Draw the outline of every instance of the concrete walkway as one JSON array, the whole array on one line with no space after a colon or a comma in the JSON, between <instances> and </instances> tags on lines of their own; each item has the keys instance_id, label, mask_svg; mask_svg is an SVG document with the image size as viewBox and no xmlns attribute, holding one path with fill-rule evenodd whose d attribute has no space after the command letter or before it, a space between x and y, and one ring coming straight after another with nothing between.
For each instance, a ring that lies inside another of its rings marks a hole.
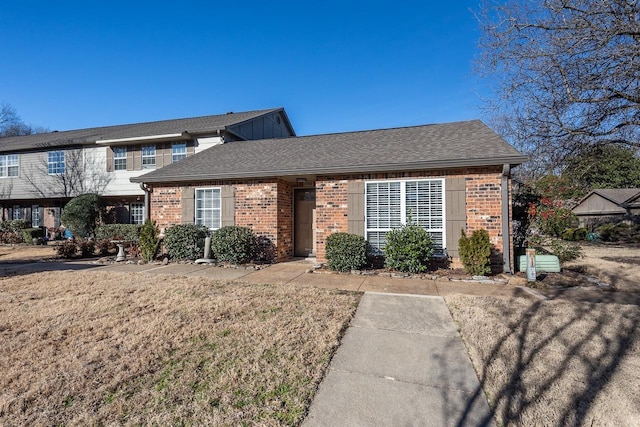
<instances>
[{"instance_id":1,"label":"concrete walkway","mask_svg":"<svg viewBox=\"0 0 640 427\"><path fill-rule=\"evenodd\" d=\"M365 293L357 310L355 317L334 357L315 397L303 426L462 426L494 425L490 410L456 327L442 298L387 294Z\"/></svg>"},{"instance_id":2,"label":"concrete walkway","mask_svg":"<svg viewBox=\"0 0 640 427\"><path fill-rule=\"evenodd\" d=\"M399 278L318 272L309 273L312 264L304 261L297 261L274 264L259 270L248 270L241 268L227 268L210 265L186 264L172 263L167 265L149 264L142 265L121 263L111 264L98 264L93 261L77 261L16 264L0 264L0 277L9 275L51 270L75 270L96 269L102 271L109 271L162 274L206 277L217 280L234 280L251 283L284 284L295 286L311 286L324 288L368 292L394 293L418 295L445 296L454 294L485 295L532 298L533 297L521 288L514 286L458 281L417 279L413 278Z\"/></svg>"}]
</instances>

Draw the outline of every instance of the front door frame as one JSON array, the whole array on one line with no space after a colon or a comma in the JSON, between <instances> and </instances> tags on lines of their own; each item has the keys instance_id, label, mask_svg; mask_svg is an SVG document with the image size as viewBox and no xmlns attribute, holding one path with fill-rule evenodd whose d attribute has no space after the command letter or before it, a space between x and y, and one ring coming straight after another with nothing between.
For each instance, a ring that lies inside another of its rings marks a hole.
<instances>
[{"instance_id":1,"label":"front door frame","mask_svg":"<svg viewBox=\"0 0 640 427\"><path fill-rule=\"evenodd\" d=\"M303 188L294 188L293 193L293 246L294 256L301 257L311 257L315 256L317 250L316 241L316 201L316 187L305 187ZM312 242L312 252L310 253L303 251L298 247L296 233L297 235L298 221L300 217L297 207L297 196L300 192L304 192L307 191L314 191L314 206L311 212L311 230L310 230Z\"/></svg>"}]
</instances>

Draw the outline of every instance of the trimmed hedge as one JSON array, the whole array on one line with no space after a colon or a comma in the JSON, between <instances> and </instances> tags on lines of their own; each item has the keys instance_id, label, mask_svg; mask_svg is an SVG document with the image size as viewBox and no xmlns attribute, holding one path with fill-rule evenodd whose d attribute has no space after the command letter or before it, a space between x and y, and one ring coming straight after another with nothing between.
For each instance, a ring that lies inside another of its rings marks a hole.
<instances>
[{"instance_id":1,"label":"trimmed hedge","mask_svg":"<svg viewBox=\"0 0 640 427\"><path fill-rule=\"evenodd\" d=\"M44 237L43 232L41 228L26 228L21 230L22 238L25 243L27 243L31 244L33 241L33 239L40 239Z\"/></svg>"},{"instance_id":2,"label":"trimmed hedge","mask_svg":"<svg viewBox=\"0 0 640 427\"><path fill-rule=\"evenodd\" d=\"M386 243L383 251L385 255L385 267L403 272L414 273L420 273L428 270L429 262L434 250L431 238L428 232L418 225L410 224L394 229L387 233L386 238Z\"/></svg>"},{"instance_id":3,"label":"trimmed hedge","mask_svg":"<svg viewBox=\"0 0 640 427\"><path fill-rule=\"evenodd\" d=\"M256 238L252 230L246 227L234 226L225 226L215 231L212 236L211 243L211 248L217 260L228 262L235 264L241 264L250 261L254 256L256 252Z\"/></svg>"},{"instance_id":4,"label":"trimmed hedge","mask_svg":"<svg viewBox=\"0 0 640 427\"><path fill-rule=\"evenodd\" d=\"M367 262L368 244L363 236L341 232L328 235L326 242L326 252L327 264L330 269L338 271L345 272L352 270L357 270L363 268Z\"/></svg>"},{"instance_id":5,"label":"trimmed hedge","mask_svg":"<svg viewBox=\"0 0 640 427\"><path fill-rule=\"evenodd\" d=\"M140 233L141 225L137 224L104 224L97 227L95 233L96 240L121 240L138 243L140 238Z\"/></svg>"},{"instance_id":6,"label":"trimmed hedge","mask_svg":"<svg viewBox=\"0 0 640 427\"><path fill-rule=\"evenodd\" d=\"M168 228L165 232L164 241L164 245L170 258L180 260L194 260L204 257L204 251L205 239L209 234L209 229L203 225L189 224L179 224Z\"/></svg>"}]
</instances>

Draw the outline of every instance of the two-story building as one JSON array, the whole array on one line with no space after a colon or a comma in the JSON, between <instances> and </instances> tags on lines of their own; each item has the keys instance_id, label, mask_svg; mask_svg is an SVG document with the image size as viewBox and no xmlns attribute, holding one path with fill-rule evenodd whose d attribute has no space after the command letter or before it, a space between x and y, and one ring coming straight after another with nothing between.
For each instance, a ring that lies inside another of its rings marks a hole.
<instances>
[{"instance_id":1,"label":"two-story building","mask_svg":"<svg viewBox=\"0 0 640 427\"><path fill-rule=\"evenodd\" d=\"M34 226L59 227L61 209L72 197L85 193L95 192L102 195L115 216L114 220L123 223L142 223L146 216L145 193L140 184L132 183L130 179L174 163L219 144L235 141L296 136L283 107L272 109L142 123L53 132L0 139L0 206L2 219L26 219Z\"/></svg>"}]
</instances>

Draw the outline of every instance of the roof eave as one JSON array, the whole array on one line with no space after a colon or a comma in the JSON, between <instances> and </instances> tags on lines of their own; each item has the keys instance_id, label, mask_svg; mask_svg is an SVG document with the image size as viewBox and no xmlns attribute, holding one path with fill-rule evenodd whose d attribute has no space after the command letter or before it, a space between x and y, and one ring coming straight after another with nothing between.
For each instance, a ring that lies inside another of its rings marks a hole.
<instances>
[{"instance_id":1,"label":"roof eave","mask_svg":"<svg viewBox=\"0 0 640 427\"><path fill-rule=\"evenodd\" d=\"M191 138L190 132L186 131L178 133L151 135L131 137L110 139L105 139L97 140L95 144L102 145L120 145L129 144L137 142L157 142L181 140L186 140ZM212 128L210 132L218 132L218 129Z\"/></svg>"},{"instance_id":2,"label":"roof eave","mask_svg":"<svg viewBox=\"0 0 640 427\"><path fill-rule=\"evenodd\" d=\"M489 158L484 159L444 160L424 162L416 162L397 164L388 164L346 166L323 168L314 168L282 170L223 173L178 175L165 175L157 178L152 176L145 178L145 175L130 178L131 182L157 183L172 182L183 182L209 180L237 179L303 175L324 175L362 173L395 172L400 172L420 170L437 170L454 168L500 166L507 164L516 166L525 162L529 159L524 156L509 156L505 157Z\"/></svg>"}]
</instances>

